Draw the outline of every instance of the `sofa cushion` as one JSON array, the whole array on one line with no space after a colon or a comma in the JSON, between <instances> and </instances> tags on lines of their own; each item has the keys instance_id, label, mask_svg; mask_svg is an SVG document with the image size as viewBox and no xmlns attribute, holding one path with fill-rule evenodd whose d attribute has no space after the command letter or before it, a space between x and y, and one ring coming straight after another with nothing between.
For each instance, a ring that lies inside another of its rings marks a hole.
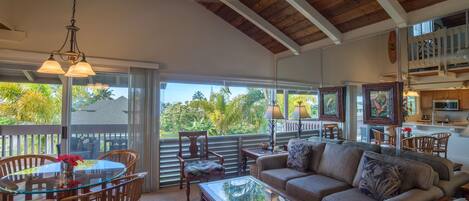
<instances>
[{"instance_id":1,"label":"sofa cushion","mask_svg":"<svg viewBox=\"0 0 469 201\"><path fill-rule=\"evenodd\" d=\"M311 146L311 149L309 169L310 170L314 172L318 172L318 170L322 155L324 151L326 145L325 143L313 142L308 141L307 143Z\"/></svg>"},{"instance_id":2,"label":"sofa cushion","mask_svg":"<svg viewBox=\"0 0 469 201\"><path fill-rule=\"evenodd\" d=\"M438 184L436 185L441 189L442 189L445 195L450 197L454 195L459 189L459 187L469 182L469 174L466 172L461 172L459 171L454 173L454 177L449 181L444 180L440 180Z\"/></svg>"},{"instance_id":3,"label":"sofa cushion","mask_svg":"<svg viewBox=\"0 0 469 201\"><path fill-rule=\"evenodd\" d=\"M308 145L305 140L293 139L289 141L288 146L288 152L287 167L290 168L300 171L305 172L307 171L309 167L311 150L311 146Z\"/></svg>"},{"instance_id":4,"label":"sofa cushion","mask_svg":"<svg viewBox=\"0 0 469 201\"><path fill-rule=\"evenodd\" d=\"M301 201L320 201L324 197L328 195L348 189L350 187L347 183L328 177L320 175L309 175L311 176L302 177L291 180L287 182L286 189L287 194Z\"/></svg>"},{"instance_id":5,"label":"sofa cushion","mask_svg":"<svg viewBox=\"0 0 469 201\"><path fill-rule=\"evenodd\" d=\"M438 187L432 186L430 189L426 190L418 189L414 189L407 191L385 201L423 201L438 200L444 196L442 191Z\"/></svg>"},{"instance_id":6,"label":"sofa cushion","mask_svg":"<svg viewBox=\"0 0 469 201\"><path fill-rule=\"evenodd\" d=\"M345 146L355 147L363 150L364 151L370 151L378 153L380 153L381 149L381 146L376 144L373 144L362 142L346 141L342 144Z\"/></svg>"},{"instance_id":7,"label":"sofa cushion","mask_svg":"<svg viewBox=\"0 0 469 201\"><path fill-rule=\"evenodd\" d=\"M350 189L332 194L327 196L322 199L322 201L375 201L374 199L360 192L361 191L357 188L353 188L351 189Z\"/></svg>"},{"instance_id":8,"label":"sofa cushion","mask_svg":"<svg viewBox=\"0 0 469 201\"><path fill-rule=\"evenodd\" d=\"M400 153L400 157L425 163L431 166L438 174L441 180L449 180L453 177L454 173L453 168L454 164L450 160L440 157L415 152L411 151L406 151L402 150ZM384 146L381 150L382 153L387 155L394 156L395 156L396 152L396 148L384 148Z\"/></svg>"},{"instance_id":9,"label":"sofa cushion","mask_svg":"<svg viewBox=\"0 0 469 201\"><path fill-rule=\"evenodd\" d=\"M326 144L319 166L318 171L319 174L331 177L338 180L345 182L351 185L355 176L360 159L363 151L357 148L334 144Z\"/></svg>"},{"instance_id":10,"label":"sofa cushion","mask_svg":"<svg viewBox=\"0 0 469 201\"><path fill-rule=\"evenodd\" d=\"M312 173L301 172L293 169L287 168L283 168L281 169L274 169L263 171L261 172L260 177L262 181L276 188L281 189L285 189L285 186L288 180L296 178L306 176L312 174Z\"/></svg>"},{"instance_id":11,"label":"sofa cushion","mask_svg":"<svg viewBox=\"0 0 469 201\"><path fill-rule=\"evenodd\" d=\"M358 187L359 182L362 174L364 162L364 158L367 157L382 161L399 166L401 171L401 178L402 184L400 190L402 193L413 188L419 188L425 190L430 189L433 185L433 172L432 168L428 165L424 163L401 158L397 157L388 156L388 155L379 154L372 152L366 151L363 155L358 168L357 173L353 182L353 187Z\"/></svg>"},{"instance_id":12,"label":"sofa cushion","mask_svg":"<svg viewBox=\"0 0 469 201\"><path fill-rule=\"evenodd\" d=\"M377 200L381 201L392 197L399 194L399 190L401 185L400 171L398 166L364 156L364 163L361 178L359 182L359 188L361 192Z\"/></svg>"}]
</instances>

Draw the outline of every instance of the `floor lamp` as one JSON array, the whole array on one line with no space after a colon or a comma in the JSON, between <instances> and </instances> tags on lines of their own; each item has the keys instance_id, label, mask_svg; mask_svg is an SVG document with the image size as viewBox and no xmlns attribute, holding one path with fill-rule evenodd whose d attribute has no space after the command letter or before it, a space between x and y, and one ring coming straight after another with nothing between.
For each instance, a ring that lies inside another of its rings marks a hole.
<instances>
[{"instance_id":1,"label":"floor lamp","mask_svg":"<svg viewBox=\"0 0 469 201\"><path fill-rule=\"evenodd\" d=\"M282 113L281 112L279 105L274 103L273 101L272 105L269 105L264 115L266 119L270 120L270 143L272 151L274 151L275 143L276 143L275 134L275 120L284 119L284 117Z\"/></svg>"},{"instance_id":2,"label":"floor lamp","mask_svg":"<svg viewBox=\"0 0 469 201\"><path fill-rule=\"evenodd\" d=\"M299 101L297 106L295 108L293 112L292 117L294 119L298 119L298 138L301 138L302 126L301 119L310 118L311 118L307 111L306 107L302 103L302 101Z\"/></svg>"}]
</instances>

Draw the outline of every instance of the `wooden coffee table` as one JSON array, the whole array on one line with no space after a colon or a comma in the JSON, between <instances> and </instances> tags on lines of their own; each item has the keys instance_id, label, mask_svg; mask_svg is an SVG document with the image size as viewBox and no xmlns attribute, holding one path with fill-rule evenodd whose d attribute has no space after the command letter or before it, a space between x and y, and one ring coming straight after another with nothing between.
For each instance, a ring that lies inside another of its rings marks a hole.
<instances>
[{"instance_id":1,"label":"wooden coffee table","mask_svg":"<svg viewBox=\"0 0 469 201\"><path fill-rule=\"evenodd\" d=\"M244 177L239 177L208 182L198 184L201 191L201 201L222 201L245 200L249 200L270 201L274 200L281 201L289 201L285 195L270 186L259 180L251 176L242 176Z\"/></svg>"}]
</instances>

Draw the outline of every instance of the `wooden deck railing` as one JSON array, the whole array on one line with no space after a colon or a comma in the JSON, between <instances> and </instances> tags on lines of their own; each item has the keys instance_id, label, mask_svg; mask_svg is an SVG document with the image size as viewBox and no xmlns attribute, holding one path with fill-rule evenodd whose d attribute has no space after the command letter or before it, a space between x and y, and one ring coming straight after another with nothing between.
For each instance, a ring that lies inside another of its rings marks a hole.
<instances>
[{"instance_id":1,"label":"wooden deck railing","mask_svg":"<svg viewBox=\"0 0 469 201\"><path fill-rule=\"evenodd\" d=\"M25 154L58 154L57 144L60 144L61 125L4 125L0 127L0 153L1 157L4 157ZM109 142L127 138L127 124L111 124L107 125L71 125L71 138L96 139L99 143L97 151L101 153L109 150Z\"/></svg>"}]
</instances>

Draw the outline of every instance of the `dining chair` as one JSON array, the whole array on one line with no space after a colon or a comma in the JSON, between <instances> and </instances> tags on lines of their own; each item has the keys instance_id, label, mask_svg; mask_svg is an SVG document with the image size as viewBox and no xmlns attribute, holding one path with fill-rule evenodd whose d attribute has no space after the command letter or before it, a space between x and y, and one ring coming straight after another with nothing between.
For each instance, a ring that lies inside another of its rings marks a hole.
<instances>
[{"instance_id":1,"label":"dining chair","mask_svg":"<svg viewBox=\"0 0 469 201\"><path fill-rule=\"evenodd\" d=\"M26 155L20 155L4 158L0 160L0 177L2 177L20 171L27 169L36 167L50 163L57 162L57 160L55 157L47 155L40 155L28 154ZM2 194L2 197L7 200L13 199L11 195L6 194ZM24 200L31 200L33 195L29 194L25 196ZM16 181L20 181L24 179L22 175L17 175Z\"/></svg>"},{"instance_id":2,"label":"dining chair","mask_svg":"<svg viewBox=\"0 0 469 201\"><path fill-rule=\"evenodd\" d=\"M415 150L418 152L424 153L427 154L433 154L433 151L435 143L435 138L431 136L420 136L418 137L414 137Z\"/></svg>"},{"instance_id":3,"label":"dining chair","mask_svg":"<svg viewBox=\"0 0 469 201\"><path fill-rule=\"evenodd\" d=\"M416 151L415 138L416 137L412 137L403 139L402 140L401 146L403 150L410 151Z\"/></svg>"},{"instance_id":4,"label":"dining chair","mask_svg":"<svg viewBox=\"0 0 469 201\"><path fill-rule=\"evenodd\" d=\"M127 168L126 175L129 175L134 174L135 170L136 163L139 158L138 153L132 150L113 150L106 153L98 158L100 160L109 160L111 161L123 163L126 167Z\"/></svg>"},{"instance_id":5,"label":"dining chair","mask_svg":"<svg viewBox=\"0 0 469 201\"><path fill-rule=\"evenodd\" d=\"M190 193L190 182L198 180L208 180L215 177L219 177L223 178L225 173L225 169L223 165L224 161L224 157L223 156L212 151L208 150L208 138L207 131L197 131L193 132L179 132L179 151L177 155L180 165L180 184L179 186L182 190L184 181L186 182L186 195L187 201L189 201ZM189 156L183 155L182 138L185 137L189 138ZM198 137L202 137L204 141L202 145L199 150L198 141ZM209 159L209 154L213 155L218 159L218 163Z\"/></svg>"},{"instance_id":6,"label":"dining chair","mask_svg":"<svg viewBox=\"0 0 469 201\"><path fill-rule=\"evenodd\" d=\"M139 201L142 193L142 187L146 173L138 173L136 174L130 175L112 180L109 186L98 191L85 193L84 194L71 196L59 200L62 201L120 201Z\"/></svg>"},{"instance_id":7,"label":"dining chair","mask_svg":"<svg viewBox=\"0 0 469 201\"><path fill-rule=\"evenodd\" d=\"M436 133L431 135L435 138L435 144L433 150L433 154L440 156L441 153L444 153L444 157L447 158L448 144L449 138L451 137L451 133L445 132L441 133Z\"/></svg>"}]
</instances>

